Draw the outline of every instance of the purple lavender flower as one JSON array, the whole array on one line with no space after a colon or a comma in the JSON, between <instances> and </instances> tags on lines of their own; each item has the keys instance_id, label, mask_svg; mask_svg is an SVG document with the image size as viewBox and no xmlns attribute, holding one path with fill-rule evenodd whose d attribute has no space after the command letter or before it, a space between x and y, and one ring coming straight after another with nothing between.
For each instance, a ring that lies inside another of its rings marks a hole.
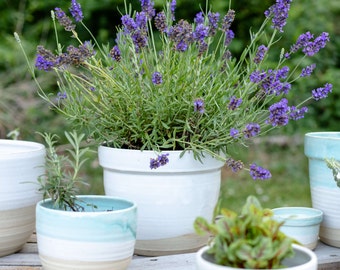
<instances>
[{"instance_id":1,"label":"purple lavender flower","mask_svg":"<svg viewBox=\"0 0 340 270\"><path fill-rule=\"evenodd\" d=\"M301 48L307 46L307 45L312 38L313 40L313 36L308 30L308 32L301 34L298 38L295 44L291 46L290 51L288 55L289 55L296 52Z\"/></svg>"},{"instance_id":2,"label":"purple lavender flower","mask_svg":"<svg viewBox=\"0 0 340 270\"><path fill-rule=\"evenodd\" d=\"M324 32L319 36L312 42L311 41L306 44L302 50L305 55L308 56L312 56L316 54L319 50L325 47L327 42L331 39L329 39L329 34L325 32Z\"/></svg>"},{"instance_id":3,"label":"purple lavender flower","mask_svg":"<svg viewBox=\"0 0 340 270\"><path fill-rule=\"evenodd\" d=\"M234 138L237 138L239 135L239 130L235 129L236 128L231 128L230 131L230 136Z\"/></svg>"},{"instance_id":4,"label":"purple lavender flower","mask_svg":"<svg viewBox=\"0 0 340 270\"><path fill-rule=\"evenodd\" d=\"M204 22L204 17L203 12L200 12L196 14L194 21L196 24L203 24Z\"/></svg>"},{"instance_id":5,"label":"purple lavender flower","mask_svg":"<svg viewBox=\"0 0 340 270\"><path fill-rule=\"evenodd\" d=\"M280 101L276 103L275 103L269 107L269 113L270 111L269 119L265 122L272 125L273 126L284 126L288 124L289 120L289 118L288 113L290 109L288 105L288 100L285 98L284 98Z\"/></svg>"},{"instance_id":6,"label":"purple lavender flower","mask_svg":"<svg viewBox=\"0 0 340 270\"><path fill-rule=\"evenodd\" d=\"M188 44L183 41L180 41L176 46L176 50L182 52L186 51L188 47Z\"/></svg>"},{"instance_id":7,"label":"purple lavender flower","mask_svg":"<svg viewBox=\"0 0 340 270\"><path fill-rule=\"evenodd\" d=\"M81 6L76 0L72 0L71 2L71 6L69 10L70 10L72 16L77 22L82 21L83 17L84 19L83 13L81 7Z\"/></svg>"},{"instance_id":8,"label":"purple lavender flower","mask_svg":"<svg viewBox=\"0 0 340 270\"><path fill-rule=\"evenodd\" d=\"M298 120L302 118L304 118L304 114L308 112L308 108L307 107L303 107L299 109L298 110L295 106L291 106L290 109L289 118L296 121L297 120Z\"/></svg>"},{"instance_id":9,"label":"purple lavender flower","mask_svg":"<svg viewBox=\"0 0 340 270\"><path fill-rule=\"evenodd\" d=\"M203 114L205 111L204 105L204 101L201 99L199 98L195 100L194 103L194 111L196 112L200 112L198 113Z\"/></svg>"},{"instance_id":10,"label":"purple lavender flower","mask_svg":"<svg viewBox=\"0 0 340 270\"><path fill-rule=\"evenodd\" d=\"M249 138L257 136L260 132L260 125L257 123L248 123L246 126L244 132L243 130L244 136L245 138Z\"/></svg>"},{"instance_id":11,"label":"purple lavender flower","mask_svg":"<svg viewBox=\"0 0 340 270\"><path fill-rule=\"evenodd\" d=\"M157 85L162 84L163 80L162 81L162 76L160 72L154 72L152 75L152 80L153 84Z\"/></svg>"},{"instance_id":12,"label":"purple lavender flower","mask_svg":"<svg viewBox=\"0 0 340 270\"><path fill-rule=\"evenodd\" d=\"M259 64L263 59L265 55L265 54L268 50L268 48L264 45L260 45L258 48L257 52L254 59L254 63Z\"/></svg>"},{"instance_id":13,"label":"purple lavender flower","mask_svg":"<svg viewBox=\"0 0 340 270\"><path fill-rule=\"evenodd\" d=\"M317 101L321 99L326 98L328 95L328 93L332 92L332 84L328 83L327 83L323 86L325 87L322 87L312 90L312 95L313 99Z\"/></svg>"},{"instance_id":14,"label":"purple lavender flower","mask_svg":"<svg viewBox=\"0 0 340 270\"><path fill-rule=\"evenodd\" d=\"M229 29L229 31L228 29L225 33L226 36L225 41L225 46L228 46L234 38L235 36L235 35L233 31Z\"/></svg>"},{"instance_id":15,"label":"purple lavender flower","mask_svg":"<svg viewBox=\"0 0 340 270\"><path fill-rule=\"evenodd\" d=\"M220 14L218 12L214 13L213 12L209 12L208 14L209 26L209 36L214 36L216 33L218 27L218 23L220 18Z\"/></svg>"},{"instance_id":16,"label":"purple lavender flower","mask_svg":"<svg viewBox=\"0 0 340 270\"><path fill-rule=\"evenodd\" d=\"M209 27L206 26L202 24L198 24L194 32L193 31L193 36L194 40L195 40L200 43L204 42L204 40L207 36L208 38L209 31Z\"/></svg>"},{"instance_id":17,"label":"purple lavender flower","mask_svg":"<svg viewBox=\"0 0 340 270\"><path fill-rule=\"evenodd\" d=\"M167 154L162 154L158 156L158 161L160 165L161 166L162 166L166 165L169 161L168 157L169 155L169 153L165 153Z\"/></svg>"},{"instance_id":18,"label":"purple lavender flower","mask_svg":"<svg viewBox=\"0 0 340 270\"><path fill-rule=\"evenodd\" d=\"M270 171L254 163L250 165L250 170L249 172L251 177L255 180L259 179L263 180L271 178L271 174Z\"/></svg>"},{"instance_id":19,"label":"purple lavender flower","mask_svg":"<svg viewBox=\"0 0 340 270\"><path fill-rule=\"evenodd\" d=\"M136 25L140 30L145 31L146 31L147 27L147 17L145 12L138 12L136 13L136 17L135 21Z\"/></svg>"},{"instance_id":20,"label":"purple lavender flower","mask_svg":"<svg viewBox=\"0 0 340 270\"><path fill-rule=\"evenodd\" d=\"M154 2L153 2L149 0L140 0L142 9L142 11L146 13L149 19L154 17L155 15Z\"/></svg>"},{"instance_id":21,"label":"purple lavender flower","mask_svg":"<svg viewBox=\"0 0 340 270\"><path fill-rule=\"evenodd\" d=\"M67 99L67 93L66 92L60 93L62 92L58 92L57 95L57 101L60 101L64 99Z\"/></svg>"},{"instance_id":22,"label":"purple lavender flower","mask_svg":"<svg viewBox=\"0 0 340 270\"><path fill-rule=\"evenodd\" d=\"M310 65L305 67L306 68L303 68L301 72L300 77L307 77L311 76L312 73L316 66L316 64L314 63Z\"/></svg>"},{"instance_id":23,"label":"purple lavender flower","mask_svg":"<svg viewBox=\"0 0 340 270\"><path fill-rule=\"evenodd\" d=\"M44 47L40 45L38 46L37 47L37 55L35 63L35 67L39 69L39 70L50 71L54 68L53 67L57 66L57 57L49 50L44 48Z\"/></svg>"},{"instance_id":24,"label":"purple lavender flower","mask_svg":"<svg viewBox=\"0 0 340 270\"><path fill-rule=\"evenodd\" d=\"M124 27L124 32L128 34L131 33L135 32L137 30L137 26L134 20L129 15L125 15L121 17L122 24Z\"/></svg>"},{"instance_id":25,"label":"purple lavender flower","mask_svg":"<svg viewBox=\"0 0 340 270\"><path fill-rule=\"evenodd\" d=\"M224 16L222 24L222 29L225 33L226 32L230 29L231 25L234 20L235 16L235 11L233 10L228 10L227 14Z\"/></svg>"},{"instance_id":26,"label":"purple lavender flower","mask_svg":"<svg viewBox=\"0 0 340 270\"><path fill-rule=\"evenodd\" d=\"M121 59L121 52L118 46L116 44L110 51L110 55L112 58L113 59L117 61L118 63Z\"/></svg>"},{"instance_id":27,"label":"purple lavender flower","mask_svg":"<svg viewBox=\"0 0 340 270\"><path fill-rule=\"evenodd\" d=\"M234 96L232 96L229 102L228 109L230 110L234 110L240 106L242 102L242 98L237 98Z\"/></svg>"},{"instance_id":28,"label":"purple lavender flower","mask_svg":"<svg viewBox=\"0 0 340 270\"><path fill-rule=\"evenodd\" d=\"M192 43L193 39L192 26L188 22L184 20L180 20L178 23L170 28L168 33L170 40L176 43L177 49L177 50L182 51L187 48L188 44Z\"/></svg>"},{"instance_id":29,"label":"purple lavender flower","mask_svg":"<svg viewBox=\"0 0 340 270\"><path fill-rule=\"evenodd\" d=\"M226 160L226 164L230 169L231 167L232 171L236 173L237 172L243 169L244 168L244 164L239 160L237 161L231 158L229 158Z\"/></svg>"},{"instance_id":30,"label":"purple lavender flower","mask_svg":"<svg viewBox=\"0 0 340 270\"><path fill-rule=\"evenodd\" d=\"M172 17L172 20L175 21L175 14L176 4L176 0L172 0L170 6L171 13Z\"/></svg>"},{"instance_id":31,"label":"purple lavender flower","mask_svg":"<svg viewBox=\"0 0 340 270\"><path fill-rule=\"evenodd\" d=\"M135 46L135 50L138 54L140 51L140 50L148 45L148 42L147 35L140 30L138 30L134 32L131 37L133 42Z\"/></svg>"},{"instance_id":32,"label":"purple lavender flower","mask_svg":"<svg viewBox=\"0 0 340 270\"><path fill-rule=\"evenodd\" d=\"M156 169L160 167L160 165L158 159L156 159L150 158L150 169Z\"/></svg>"},{"instance_id":33,"label":"purple lavender flower","mask_svg":"<svg viewBox=\"0 0 340 270\"><path fill-rule=\"evenodd\" d=\"M266 72L262 71L262 72L259 71L255 71L251 73L249 77L250 81L254 83L259 83L261 82L267 77Z\"/></svg>"},{"instance_id":34,"label":"purple lavender flower","mask_svg":"<svg viewBox=\"0 0 340 270\"><path fill-rule=\"evenodd\" d=\"M168 162L169 164L169 160L168 158L169 154L167 152L166 154L162 154L157 156L157 158L151 158L150 161L150 169L156 169L167 164Z\"/></svg>"},{"instance_id":35,"label":"purple lavender flower","mask_svg":"<svg viewBox=\"0 0 340 270\"><path fill-rule=\"evenodd\" d=\"M163 33L167 31L166 16L164 12L163 11L158 13L157 13L155 17L155 25L157 29L161 32L163 32Z\"/></svg>"},{"instance_id":36,"label":"purple lavender flower","mask_svg":"<svg viewBox=\"0 0 340 270\"><path fill-rule=\"evenodd\" d=\"M290 2L291 4L292 0L276 0L276 4L273 5L267 10L264 13L267 18L272 17L272 28L273 28L281 32L283 32L283 28L286 24L286 20L287 20L290 7Z\"/></svg>"},{"instance_id":37,"label":"purple lavender flower","mask_svg":"<svg viewBox=\"0 0 340 270\"><path fill-rule=\"evenodd\" d=\"M55 15L60 25L63 26L66 31L73 31L75 29L75 25L73 24L71 20L65 13L61 8L56 7L54 11L55 11Z\"/></svg>"}]
</instances>

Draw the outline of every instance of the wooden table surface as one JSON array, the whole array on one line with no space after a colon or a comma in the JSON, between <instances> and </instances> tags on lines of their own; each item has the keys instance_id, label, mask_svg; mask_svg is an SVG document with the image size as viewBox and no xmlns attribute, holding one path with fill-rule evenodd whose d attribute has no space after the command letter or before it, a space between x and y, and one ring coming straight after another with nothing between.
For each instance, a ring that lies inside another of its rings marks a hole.
<instances>
[{"instance_id":1,"label":"wooden table surface","mask_svg":"<svg viewBox=\"0 0 340 270\"><path fill-rule=\"evenodd\" d=\"M195 270L195 253L157 257L150 257L134 256L128 270ZM20 252L0 258L0 270L42 270L41 264L39 259L35 234L34 233ZM331 247L319 242L315 250L318 258L319 270L336 270L340 269L340 248Z\"/></svg>"}]
</instances>

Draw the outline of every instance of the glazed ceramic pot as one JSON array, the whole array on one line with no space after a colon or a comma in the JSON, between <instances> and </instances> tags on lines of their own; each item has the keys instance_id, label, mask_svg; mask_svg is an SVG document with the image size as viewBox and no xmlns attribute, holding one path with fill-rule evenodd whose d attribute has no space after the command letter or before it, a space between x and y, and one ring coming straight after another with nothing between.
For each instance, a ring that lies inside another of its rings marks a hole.
<instances>
[{"instance_id":1,"label":"glazed ceramic pot","mask_svg":"<svg viewBox=\"0 0 340 270\"><path fill-rule=\"evenodd\" d=\"M282 262L286 267L280 269L293 270L317 270L318 262L315 253L308 248L298 245L293 244L293 247L295 254L293 257L285 259ZM199 250L196 255L196 269L199 270L241 270L241 268L236 268L227 266L223 266L215 264L212 256L205 252L210 248L206 246Z\"/></svg>"},{"instance_id":2,"label":"glazed ceramic pot","mask_svg":"<svg viewBox=\"0 0 340 270\"><path fill-rule=\"evenodd\" d=\"M35 204L43 198L38 192L38 177L44 173L45 155L45 149L44 145L34 142L14 140L0 140L0 256L4 256L15 252L21 249L31 235L35 227Z\"/></svg>"},{"instance_id":3,"label":"glazed ceramic pot","mask_svg":"<svg viewBox=\"0 0 340 270\"><path fill-rule=\"evenodd\" d=\"M320 209L323 213L323 222L321 223L319 236L321 241L331 246L340 247L340 190L335 181L331 170L326 166L325 158L333 158L336 160L340 161L340 132L312 132L305 135L304 149L305 154L308 158L309 168L309 174L312 204L313 208Z\"/></svg>"},{"instance_id":4,"label":"glazed ceramic pot","mask_svg":"<svg viewBox=\"0 0 340 270\"><path fill-rule=\"evenodd\" d=\"M197 216L212 219L215 206L219 195L221 176L221 169L224 163L207 155L201 162L193 157L193 153L187 152L181 157L182 151L166 151L161 153L168 154L169 163L156 169L150 169L150 159L157 157L154 151L125 150L99 146L99 163L104 169L104 186L106 195L122 197L135 201L138 205L137 238L135 253L146 256L155 256L191 252L197 251L201 247L207 244L208 237L198 236L195 232L193 226L194 221Z\"/></svg>"},{"instance_id":5,"label":"glazed ceramic pot","mask_svg":"<svg viewBox=\"0 0 340 270\"><path fill-rule=\"evenodd\" d=\"M274 216L272 217L276 220L284 223L280 228L282 232L291 237L295 239L304 246L313 250L316 246L318 241L319 230L323 215L322 211L317 209L306 207L282 207L273 209Z\"/></svg>"},{"instance_id":6,"label":"glazed ceramic pot","mask_svg":"<svg viewBox=\"0 0 340 270\"><path fill-rule=\"evenodd\" d=\"M104 270L108 269L123 270L127 269L133 254L136 236L136 217L137 211L136 204L130 201L113 197L103 196L78 196L84 211L80 212L67 211L55 209L50 199L38 202L36 209L36 231L39 256L44 270Z\"/></svg>"}]
</instances>

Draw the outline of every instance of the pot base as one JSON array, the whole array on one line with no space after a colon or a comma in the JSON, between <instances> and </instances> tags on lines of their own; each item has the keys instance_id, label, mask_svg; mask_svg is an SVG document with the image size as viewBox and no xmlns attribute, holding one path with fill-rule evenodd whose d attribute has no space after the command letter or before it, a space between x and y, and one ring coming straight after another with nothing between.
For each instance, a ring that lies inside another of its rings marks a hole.
<instances>
[{"instance_id":1,"label":"pot base","mask_svg":"<svg viewBox=\"0 0 340 270\"><path fill-rule=\"evenodd\" d=\"M131 257L117 261L77 261L63 260L50 257L46 256L40 254L39 256L44 270L113 270L111 269L118 270L126 270L131 261Z\"/></svg>"},{"instance_id":2,"label":"pot base","mask_svg":"<svg viewBox=\"0 0 340 270\"><path fill-rule=\"evenodd\" d=\"M204 237L193 234L188 234L186 235L180 236L172 238L159 239L153 240L137 240L135 247L134 254L138 255L151 257L158 256L172 255L179 254L196 252L198 250L202 247L206 245L208 241L208 237Z\"/></svg>"},{"instance_id":3,"label":"pot base","mask_svg":"<svg viewBox=\"0 0 340 270\"><path fill-rule=\"evenodd\" d=\"M20 250L32 234L34 230L35 224L35 205L32 206L15 209L3 211L0 211L1 220L0 227L0 257L8 255L16 252Z\"/></svg>"},{"instance_id":4,"label":"pot base","mask_svg":"<svg viewBox=\"0 0 340 270\"><path fill-rule=\"evenodd\" d=\"M326 244L335 247L340 248L340 229L329 228L322 226L320 228L320 232L319 236L321 241Z\"/></svg>"}]
</instances>

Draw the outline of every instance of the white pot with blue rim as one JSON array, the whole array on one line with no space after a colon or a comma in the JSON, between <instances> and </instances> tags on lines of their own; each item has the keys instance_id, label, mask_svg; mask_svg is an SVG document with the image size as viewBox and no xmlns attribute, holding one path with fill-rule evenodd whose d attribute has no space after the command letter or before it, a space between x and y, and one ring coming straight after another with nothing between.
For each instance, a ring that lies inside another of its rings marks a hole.
<instances>
[{"instance_id":1,"label":"white pot with blue rim","mask_svg":"<svg viewBox=\"0 0 340 270\"><path fill-rule=\"evenodd\" d=\"M125 270L127 269L132 257L136 238L136 217L137 211L136 204L128 200L105 196L78 196L84 211L78 212L61 210L53 208L53 202L49 199L41 201L36 205L36 230L39 256L44 270L102 270L106 269Z\"/></svg>"},{"instance_id":2,"label":"white pot with blue rim","mask_svg":"<svg viewBox=\"0 0 340 270\"><path fill-rule=\"evenodd\" d=\"M328 168L325 159L328 158L333 158L338 161L340 161L340 132L313 132L305 134L304 153L308 157L310 186L313 208L320 209L323 213L323 222L321 223L319 236L321 241L331 246L340 247L340 189L334 179L331 169Z\"/></svg>"},{"instance_id":3,"label":"white pot with blue rim","mask_svg":"<svg viewBox=\"0 0 340 270\"><path fill-rule=\"evenodd\" d=\"M317 246L320 224L322 221L323 214L321 210L316 209L307 207L282 207L273 209L274 216L272 217L276 220L285 223L279 228L282 232L298 241L299 243L308 248L313 250Z\"/></svg>"}]
</instances>

